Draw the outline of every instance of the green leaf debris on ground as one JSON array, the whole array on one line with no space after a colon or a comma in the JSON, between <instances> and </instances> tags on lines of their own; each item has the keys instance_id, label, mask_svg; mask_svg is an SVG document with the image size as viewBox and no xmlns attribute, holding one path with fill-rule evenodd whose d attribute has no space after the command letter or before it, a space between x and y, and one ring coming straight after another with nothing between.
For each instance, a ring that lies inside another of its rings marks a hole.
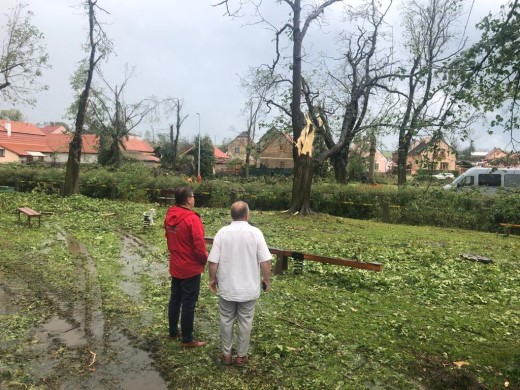
<instances>
[{"instance_id":1,"label":"green leaf debris on ground","mask_svg":"<svg viewBox=\"0 0 520 390\"><path fill-rule=\"evenodd\" d=\"M323 255L383 263L383 271L379 273L305 261L303 274L294 275L291 261L287 272L273 277L272 291L263 295L258 302L251 344L250 362L244 370L219 365L218 300L208 289L205 273L196 315L196 336L209 344L197 350L181 350L178 342L167 340L167 306L169 295L168 257L161 223L167 208L148 204L89 199L81 196L63 198L34 194L0 194L1 239L0 244L0 388L116 388L139 376L160 388L222 388L453 389L520 388L520 237L452 229L393 225L318 215L302 219L279 212L252 212L251 222L263 231L269 246ZM226 209L198 209L205 223L207 237L231 220ZM41 228L18 225L16 208L24 205L44 213ZM142 213L153 207L157 209L155 227L143 228ZM469 261L460 257L463 252L492 258L490 265Z\"/></svg>"}]
</instances>

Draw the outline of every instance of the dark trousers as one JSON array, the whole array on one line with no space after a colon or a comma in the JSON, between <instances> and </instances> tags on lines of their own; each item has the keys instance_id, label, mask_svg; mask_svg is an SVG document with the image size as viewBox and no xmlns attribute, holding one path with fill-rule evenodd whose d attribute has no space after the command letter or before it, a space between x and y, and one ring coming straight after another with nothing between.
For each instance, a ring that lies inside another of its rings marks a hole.
<instances>
[{"instance_id":1,"label":"dark trousers","mask_svg":"<svg viewBox=\"0 0 520 390\"><path fill-rule=\"evenodd\" d=\"M198 299L200 287L201 275L199 275L186 279L179 279L172 277L171 286L171 293L168 312L169 320L169 335L174 336L178 334L178 328L179 316L181 321L182 342L189 342L193 340L193 331L195 308Z\"/></svg>"}]
</instances>

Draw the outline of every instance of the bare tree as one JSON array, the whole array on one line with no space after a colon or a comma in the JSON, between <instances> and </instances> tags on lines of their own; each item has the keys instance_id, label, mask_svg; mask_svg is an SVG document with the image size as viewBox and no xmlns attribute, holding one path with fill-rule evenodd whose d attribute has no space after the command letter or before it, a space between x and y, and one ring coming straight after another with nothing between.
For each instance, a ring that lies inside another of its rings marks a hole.
<instances>
[{"instance_id":1,"label":"bare tree","mask_svg":"<svg viewBox=\"0 0 520 390\"><path fill-rule=\"evenodd\" d=\"M413 137L422 129L431 128L436 128L436 132L442 132L442 128L452 125L459 121L453 117L452 107L453 103L445 88L436 77L436 73L447 60L456 55L460 48L452 49L456 38L455 27L462 13L461 0L410 0L407 4L404 16L404 25L407 39L405 45L409 53L409 64L402 68L407 70L399 77L408 84L405 89L393 91L402 99L403 107L396 126L398 130L398 159L397 163L398 185L406 185L407 163L407 157Z\"/></svg>"},{"instance_id":2,"label":"bare tree","mask_svg":"<svg viewBox=\"0 0 520 390\"><path fill-rule=\"evenodd\" d=\"M167 163L174 169L176 168L176 164L180 131L182 125L189 115L190 114L184 115L182 114L182 110L184 106L184 100L177 98L173 98L166 101L167 111L169 112L174 111L176 120L175 125L175 135L174 132L174 126L172 123L170 126L170 145L164 145L164 147L170 149L167 154Z\"/></svg>"},{"instance_id":3,"label":"bare tree","mask_svg":"<svg viewBox=\"0 0 520 390\"><path fill-rule=\"evenodd\" d=\"M34 105L35 99L30 96L31 93L46 89L46 85L39 84L37 80L42 74L43 70L49 68L48 57L43 44L44 35L31 23L32 12L27 9L28 4L16 3L5 23L0 22L4 35L0 29L0 37L3 44L0 48L0 92L4 101L21 102Z\"/></svg>"},{"instance_id":4,"label":"bare tree","mask_svg":"<svg viewBox=\"0 0 520 390\"><path fill-rule=\"evenodd\" d=\"M344 0L327 0L317 4L300 0L290 0L276 1L277 4L284 5L289 8L288 13L291 20L280 27L275 27L262 16L260 9L262 1L237 1L238 6L232 10L233 0L224 0L214 5L225 7L227 16L237 16L244 5L249 4L254 6L260 22L264 23L272 28L275 36L275 58L271 68L273 72L281 58L281 40L286 34L290 34L292 48L291 65L291 77L288 81L291 85L291 99L289 108L273 101L270 103L275 105L288 115L291 119L294 144L293 151L293 158L295 163L291 205L288 212L305 215L310 212L310 190L312 182L312 172L313 168L312 157L308 149L298 147L298 142L303 143L309 142L310 138L306 138L304 132L302 140L300 138L307 123L302 110L302 73L303 43L311 24L323 17L325 10L330 6Z\"/></svg>"},{"instance_id":5,"label":"bare tree","mask_svg":"<svg viewBox=\"0 0 520 390\"><path fill-rule=\"evenodd\" d=\"M65 196L73 195L79 192L80 165L82 148L82 136L86 116L93 77L99 62L108 55L112 47L111 42L107 37L97 18L97 12L108 12L97 5L98 0L85 0L83 5L87 12L89 22L88 47L89 52L88 63L84 87L79 97L78 108L75 123L75 130L70 144L65 176L64 191Z\"/></svg>"},{"instance_id":6,"label":"bare tree","mask_svg":"<svg viewBox=\"0 0 520 390\"><path fill-rule=\"evenodd\" d=\"M130 132L137 127L144 119L157 116L158 110L164 102L154 97L146 98L135 103L127 103L124 97L124 93L133 74L133 70L129 71L127 67L124 79L120 86L111 87L101 74L101 77L109 91L111 95L107 95L100 91L93 90L93 98L91 104L91 108L101 128L101 134L100 134L102 150L100 154L103 163L113 165L117 167L122 163L122 149L124 149L124 139L129 137Z\"/></svg>"},{"instance_id":7,"label":"bare tree","mask_svg":"<svg viewBox=\"0 0 520 390\"><path fill-rule=\"evenodd\" d=\"M355 33L343 35L342 41L344 54L339 66L327 72L327 78L326 85L321 94L312 91L313 87L307 81L303 79L303 88L305 100L310 114L310 118L318 135L323 138L326 147L314 159L314 164L319 165L327 159L331 159L337 181L344 184L347 180L347 173L346 168L353 139L367 129L376 129L379 115L369 116L369 102L374 100L377 90L381 90L387 80L392 77L391 68L391 53L383 53L378 51L378 44L384 19L392 2L381 13L375 1L370 0L356 9L351 10L351 21L360 19L366 22L357 27Z\"/></svg>"},{"instance_id":8,"label":"bare tree","mask_svg":"<svg viewBox=\"0 0 520 390\"><path fill-rule=\"evenodd\" d=\"M251 68L247 77L242 79L242 87L246 92L247 96L247 100L243 111L246 117L246 127L247 139L246 144L245 173L246 177L249 177L250 160L253 149L254 140L256 136L256 131L258 127L258 123L265 110L266 103L268 99L268 94L272 87L273 83L271 71L263 67L259 68Z\"/></svg>"}]
</instances>

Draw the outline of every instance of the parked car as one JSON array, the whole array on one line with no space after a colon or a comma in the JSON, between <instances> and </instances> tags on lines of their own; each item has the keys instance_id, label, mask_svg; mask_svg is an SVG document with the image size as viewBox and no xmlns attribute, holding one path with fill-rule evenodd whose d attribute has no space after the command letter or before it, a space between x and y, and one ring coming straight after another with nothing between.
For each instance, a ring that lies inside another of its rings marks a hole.
<instances>
[{"instance_id":1,"label":"parked car","mask_svg":"<svg viewBox=\"0 0 520 390\"><path fill-rule=\"evenodd\" d=\"M441 172L431 176L434 178L440 180L445 180L449 179L451 180L455 178L454 174L450 173Z\"/></svg>"},{"instance_id":2,"label":"parked car","mask_svg":"<svg viewBox=\"0 0 520 390\"><path fill-rule=\"evenodd\" d=\"M450 184L446 184L443 188L446 190L460 190L467 191L473 189L479 189L483 194L493 195L500 189L506 192L520 192L520 167L514 168L487 168L475 167L466 171Z\"/></svg>"}]
</instances>

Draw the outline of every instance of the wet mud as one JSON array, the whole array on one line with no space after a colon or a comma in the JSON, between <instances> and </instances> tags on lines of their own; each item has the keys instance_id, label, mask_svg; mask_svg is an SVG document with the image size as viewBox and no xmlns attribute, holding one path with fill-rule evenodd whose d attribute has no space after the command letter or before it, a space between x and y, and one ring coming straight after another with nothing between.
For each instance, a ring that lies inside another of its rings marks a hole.
<instances>
[{"instance_id":1,"label":"wet mud","mask_svg":"<svg viewBox=\"0 0 520 390\"><path fill-rule=\"evenodd\" d=\"M47 299L55 303L55 314L31 331L28 336L32 345L31 362L28 374L38 383L52 389L123 389L127 390L148 388L153 389L167 389L167 385L154 366L154 362L147 352L139 348L125 335L124 330L114 326L107 326L102 309L102 294L95 262L84 245L72 236L62 232L55 238L66 247L74 259L76 280L78 295L65 299L54 292L47 292ZM138 304L142 300L140 284L137 275L147 267L142 255L140 242L130 236L122 236L121 263L123 267L121 289ZM0 282L0 315L17 314L20 310L15 303L15 291L7 284ZM142 321L146 321L148 314L144 313ZM2 385L0 377L0 389Z\"/></svg>"}]
</instances>

